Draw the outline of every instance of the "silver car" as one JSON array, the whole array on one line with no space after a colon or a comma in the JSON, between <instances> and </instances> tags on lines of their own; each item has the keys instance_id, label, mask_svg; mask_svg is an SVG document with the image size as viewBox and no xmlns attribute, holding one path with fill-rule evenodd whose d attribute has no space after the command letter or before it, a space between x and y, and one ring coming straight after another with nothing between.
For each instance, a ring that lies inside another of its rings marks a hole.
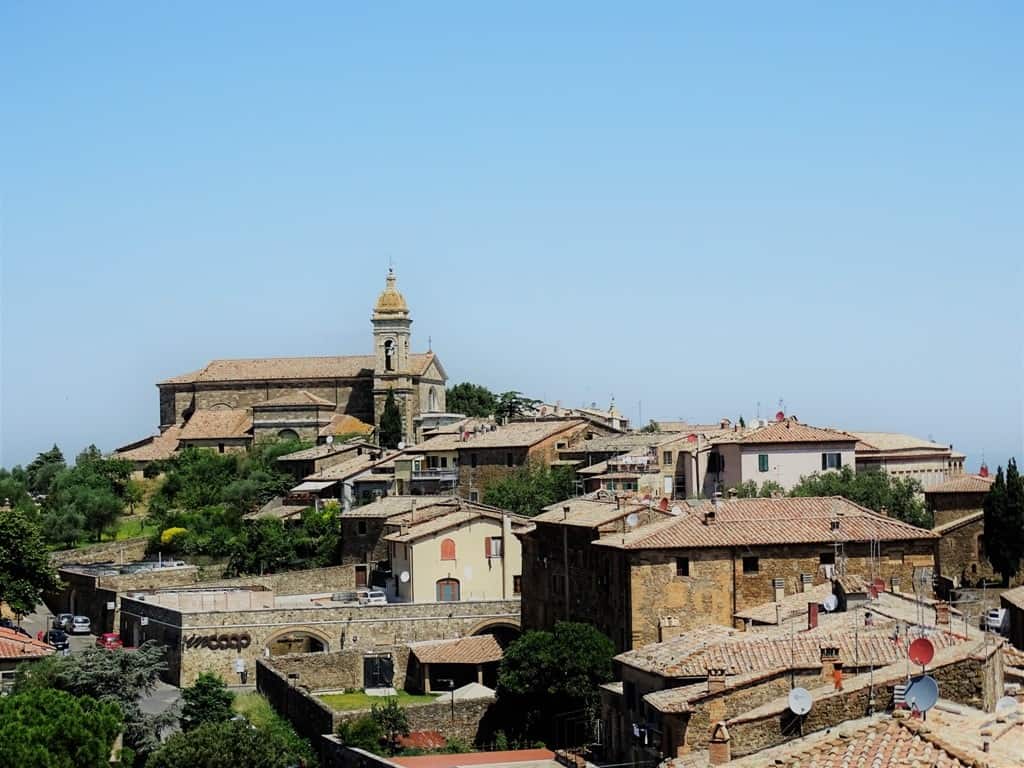
<instances>
[{"instance_id":1,"label":"silver car","mask_svg":"<svg viewBox=\"0 0 1024 768\"><path fill-rule=\"evenodd\" d=\"M70 631L71 634L87 634L91 632L91 621L87 616L75 615L72 620Z\"/></svg>"}]
</instances>

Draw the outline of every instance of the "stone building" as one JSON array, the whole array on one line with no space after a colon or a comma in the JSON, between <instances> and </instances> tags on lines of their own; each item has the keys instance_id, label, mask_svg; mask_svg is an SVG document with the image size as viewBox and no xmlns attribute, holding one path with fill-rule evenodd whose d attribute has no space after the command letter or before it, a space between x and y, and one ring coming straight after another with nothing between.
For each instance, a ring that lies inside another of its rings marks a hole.
<instances>
[{"instance_id":1,"label":"stone building","mask_svg":"<svg viewBox=\"0 0 1024 768\"><path fill-rule=\"evenodd\" d=\"M901 433L851 431L858 439L856 447L856 471L882 471L897 478L918 480L926 491L962 474L965 455L953 450L952 445L945 445Z\"/></svg>"},{"instance_id":2,"label":"stone building","mask_svg":"<svg viewBox=\"0 0 1024 768\"><path fill-rule=\"evenodd\" d=\"M393 393L402 416L404 440L413 441L416 421L426 413L444 413L446 373L435 353L416 354L411 351L411 316L405 299L397 288L394 272L389 270L385 289L379 296L372 315L374 354L357 356L239 359L214 360L198 370L159 382L160 434L120 448L117 457L139 462L168 457L182 445L198 445L226 452L245 447L264 438L286 438L310 441L351 427L354 432L365 432L365 424L378 425L388 393Z\"/></svg>"},{"instance_id":3,"label":"stone building","mask_svg":"<svg viewBox=\"0 0 1024 768\"><path fill-rule=\"evenodd\" d=\"M983 509L984 498L991 488L994 479L988 475L987 467L983 466L979 475L963 475L926 489L925 494L926 509L932 515L933 525L937 527L975 514Z\"/></svg>"},{"instance_id":4,"label":"stone building","mask_svg":"<svg viewBox=\"0 0 1024 768\"><path fill-rule=\"evenodd\" d=\"M931 487L925 493L926 506L933 519L934 531L941 537L937 548L936 575L940 580L937 584L944 594L946 590L972 587L982 582L997 582L1002 579L994 571L985 554L983 502L994 479L987 476L987 469L983 466L981 475L962 475Z\"/></svg>"},{"instance_id":5,"label":"stone building","mask_svg":"<svg viewBox=\"0 0 1024 768\"><path fill-rule=\"evenodd\" d=\"M561 618L594 623L605 631L620 651L655 642L709 623L732 626L737 612L767 601L778 600L845 573L865 573L911 590L914 579L931 584L937 534L870 511L840 497L819 498L760 498L686 502L668 511L669 517L647 523L639 514L629 532L611 533L593 529L576 539L572 552L568 546L570 519L559 521L556 514L538 523L535 530L524 535L523 615L526 628L547 628ZM570 608L562 616L540 607L564 602L567 593Z\"/></svg>"}]
</instances>

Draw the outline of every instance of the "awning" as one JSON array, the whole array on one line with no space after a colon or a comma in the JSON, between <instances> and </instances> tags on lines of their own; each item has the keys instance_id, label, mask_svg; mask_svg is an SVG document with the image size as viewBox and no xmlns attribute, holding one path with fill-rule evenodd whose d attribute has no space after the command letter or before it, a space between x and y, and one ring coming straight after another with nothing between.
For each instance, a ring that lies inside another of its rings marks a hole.
<instances>
[{"instance_id":1,"label":"awning","mask_svg":"<svg viewBox=\"0 0 1024 768\"><path fill-rule=\"evenodd\" d=\"M338 480L332 480L328 481L304 481L297 486L291 489L290 493L318 493L338 483Z\"/></svg>"}]
</instances>

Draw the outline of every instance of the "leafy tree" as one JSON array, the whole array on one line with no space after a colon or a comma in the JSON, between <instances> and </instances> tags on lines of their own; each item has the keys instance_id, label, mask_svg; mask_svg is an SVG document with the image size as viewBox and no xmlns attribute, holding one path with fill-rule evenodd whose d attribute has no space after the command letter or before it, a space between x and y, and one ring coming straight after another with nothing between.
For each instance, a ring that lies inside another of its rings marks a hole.
<instances>
[{"instance_id":1,"label":"leafy tree","mask_svg":"<svg viewBox=\"0 0 1024 768\"><path fill-rule=\"evenodd\" d=\"M275 729L254 727L244 721L208 722L192 730L172 735L145 763L146 768L288 768L310 764L314 758L307 744L298 743Z\"/></svg>"},{"instance_id":2,"label":"leafy tree","mask_svg":"<svg viewBox=\"0 0 1024 768\"><path fill-rule=\"evenodd\" d=\"M383 730L377 720L371 715L363 715L356 718L340 722L336 730L336 734L343 745L375 753L379 752L384 736Z\"/></svg>"},{"instance_id":3,"label":"leafy tree","mask_svg":"<svg viewBox=\"0 0 1024 768\"><path fill-rule=\"evenodd\" d=\"M737 498L750 498L758 496L758 490L756 481L752 480L748 480L740 484L729 489L730 496L734 493Z\"/></svg>"},{"instance_id":4,"label":"leafy tree","mask_svg":"<svg viewBox=\"0 0 1024 768\"><path fill-rule=\"evenodd\" d=\"M159 674L167 668L164 648L149 641L133 651L103 649L92 647L71 656L51 656L32 664L19 667L15 680L15 693L27 692L40 689L55 688L77 696L87 696L102 702L113 702L120 708L126 745L138 752L147 753L159 746L161 730L177 721L177 715L173 710L157 715L147 715L141 711L140 699L154 691Z\"/></svg>"},{"instance_id":5,"label":"leafy tree","mask_svg":"<svg viewBox=\"0 0 1024 768\"><path fill-rule=\"evenodd\" d=\"M0 515L0 601L7 603L16 614L25 615L32 612L40 601L44 592L57 590L61 584L50 562L49 553L38 525L25 510L17 508Z\"/></svg>"},{"instance_id":6,"label":"leafy tree","mask_svg":"<svg viewBox=\"0 0 1024 768\"><path fill-rule=\"evenodd\" d=\"M121 714L115 703L98 701L89 697L77 697L61 691L38 689L27 692L0 698L0 764L7 766L22 766L36 768L107 768L112 747L121 727Z\"/></svg>"},{"instance_id":7,"label":"leafy tree","mask_svg":"<svg viewBox=\"0 0 1024 768\"><path fill-rule=\"evenodd\" d=\"M26 469L27 485L30 492L40 494L48 493L53 480L60 471L66 468L66 463L62 453L56 444L48 451L38 454Z\"/></svg>"},{"instance_id":8,"label":"leafy tree","mask_svg":"<svg viewBox=\"0 0 1024 768\"><path fill-rule=\"evenodd\" d=\"M846 466L837 472L816 473L805 477L791 490L790 495L799 497L842 496L860 505L879 512L884 511L889 515L914 525L928 527L929 521L921 496L923 490L918 480L897 478L880 471L854 472L851 467Z\"/></svg>"},{"instance_id":9,"label":"leafy tree","mask_svg":"<svg viewBox=\"0 0 1024 768\"><path fill-rule=\"evenodd\" d=\"M1024 481L1019 474L1015 459L1010 458L1004 477L1002 466L998 468L995 479L983 502L984 514L984 533L985 553L994 570L1001 574L1006 584L1019 573L1021 559L1024 554Z\"/></svg>"},{"instance_id":10,"label":"leafy tree","mask_svg":"<svg viewBox=\"0 0 1024 768\"><path fill-rule=\"evenodd\" d=\"M542 508L574 496L575 487L571 471L565 467L552 467L535 463L520 467L488 487L484 495L484 503L527 516L537 515Z\"/></svg>"},{"instance_id":11,"label":"leafy tree","mask_svg":"<svg viewBox=\"0 0 1024 768\"><path fill-rule=\"evenodd\" d=\"M499 668L497 696L510 725L516 725L524 736L543 738L548 741L557 741L560 735L552 729L556 715L583 709L594 715L598 704L598 686L612 679L612 661L614 647L611 641L591 625L571 622L558 622L552 631L528 631L506 649Z\"/></svg>"},{"instance_id":12,"label":"leafy tree","mask_svg":"<svg viewBox=\"0 0 1024 768\"><path fill-rule=\"evenodd\" d=\"M136 505L141 503L145 497L145 488L142 483L136 480L130 480L125 484L124 495L124 500L129 506L131 514L134 514Z\"/></svg>"},{"instance_id":13,"label":"leafy tree","mask_svg":"<svg viewBox=\"0 0 1024 768\"><path fill-rule=\"evenodd\" d=\"M227 571L233 574L273 572L284 569L298 558L294 542L285 523L277 518L264 518L249 522L235 540Z\"/></svg>"},{"instance_id":14,"label":"leafy tree","mask_svg":"<svg viewBox=\"0 0 1024 768\"><path fill-rule=\"evenodd\" d=\"M7 503L12 507L33 508L32 500L28 490L26 473L19 465L9 470L0 467L0 504Z\"/></svg>"},{"instance_id":15,"label":"leafy tree","mask_svg":"<svg viewBox=\"0 0 1024 768\"><path fill-rule=\"evenodd\" d=\"M384 704L373 704L371 708L371 716L382 732L389 751L393 754L398 750L398 741L401 736L408 736L410 732L408 716L404 708L400 705L395 697L388 697Z\"/></svg>"},{"instance_id":16,"label":"leafy tree","mask_svg":"<svg viewBox=\"0 0 1024 768\"><path fill-rule=\"evenodd\" d=\"M773 494L784 494L785 490L781 484L773 480L767 480L762 485L758 495L763 498L769 498L773 496Z\"/></svg>"},{"instance_id":17,"label":"leafy tree","mask_svg":"<svg viewBox=\"0 0 1024 768\"><path fill-rule=\"evenodd\" d=\"M183 707L180 720L182 729L186 731L191 730L206 723L226 722L233 717L232 706L235 697L218 675L204 672L200 674L193 685L182 690Z\"/></svg>"},{"instance_id":18,"label":"leafy tree","mask_svg":"<svg viewBox=\"0 0 1024 768\"><path fill-rule=\"evenodd\" d=\"M446 393L446 408L453 413L464 414L470 417L485 417L494 415L498 404L498 400L495 394L485 387L467 382L463 382L448 389Z\"/></svg>"},{"instance_id":19,"label":"leafy tree","mask_svg":"<svg viewBox=\"0 0 1024 768\"><path fill-rule=\"evenodd\" d=\"M647 425L646 425L639 430L640 433L649 434L657 433L659 431L657 423L653 420L650 420Z\"/></svg>"},{"instance_id":20,"label":"leafy tree","mask_svg":"<svg viewBox=\"0 0 1024 768\"><path fill-rule=\"evenodd\" d=\"M523 396L522 392L514 391L508 391L499 395L494 415L500 420L509 420L524 416L532 411L541 401Z\"/></svg>"},{"instance_id":21,"label":"leafy tree","mask_svg":"<svg viewBox=\"0 0 1024 768\"><path fill-rule=\"evenodd\" d=\"M378 432L381 446L385 448L394 449L402 439L402 417L394 397L393 391L388 391L378 428Z\"/></svg>"}]
</instances>

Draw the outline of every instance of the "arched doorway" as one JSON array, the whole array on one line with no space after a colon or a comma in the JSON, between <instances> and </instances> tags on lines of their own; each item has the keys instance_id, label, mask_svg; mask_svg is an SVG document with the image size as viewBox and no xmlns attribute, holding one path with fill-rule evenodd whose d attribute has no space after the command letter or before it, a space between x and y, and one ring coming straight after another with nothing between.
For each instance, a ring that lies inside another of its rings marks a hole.
<instances>
[{"instance_id":1,"label":"arched doorway","mask_svg":"<svg viewBox=\"0 0 1024 768\"><path fill-rule=\"evenodd\" d=\"M474 636L490 634L494 636L499 645L504 648L521 636L522 632L521 627L516 623L512 621L500 621L495 621L485 622L473 628L470 634Z\"/></svg>"},{"instance_id":2,"label":"arched doorway","mask_svg":"<svg viewBox=\"0 0 1024 768\"><path fill-rule=\"evenodd\" d=\"M280 441L299 441L299 434L295 430L286 428L279 431L277 436Z\"/></svg>"},{"instance_id":3,"label":"arched doorway","mask_svg":"<svg viewBox=\"0 0 1024 768\"><path fill-rule=\"evenodd\" d=\"M460 600L460 584L459 580L450 578L441 579L436 582L436 600L439 602L454 602Z\"/></svg>"},{"instance_id":4,"label":"arched doorway","mask_svg":"<svg viewBox=\"0 0 1024 768\"><path fill-rule=\"evenodd\" d=\"M271 637L268 641L266 647L270 656L277 656L298 653L321 653L329 651L329 644L328 639L317 633L310 630L298 629L286 630Z\"/></svg>"}]
</instances>

